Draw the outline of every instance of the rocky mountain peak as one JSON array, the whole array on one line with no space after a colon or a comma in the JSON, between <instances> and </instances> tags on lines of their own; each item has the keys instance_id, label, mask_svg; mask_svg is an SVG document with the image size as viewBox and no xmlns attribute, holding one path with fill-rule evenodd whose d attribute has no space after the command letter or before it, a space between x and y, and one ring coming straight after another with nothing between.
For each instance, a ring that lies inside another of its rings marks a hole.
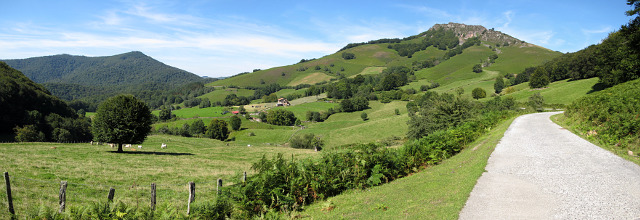
<instances>
[{"instance_id":1,"label":"rocky mountain peak","mask_svg":"<svg viewBox=\"0 0 640 220\"><path fill-rule=\"evenodd\" d=\"M436 24L429 29L438 29L451 30L458 35L460 43L462 43L467 39L474 37L479 37L483 41L490 42L502 45L506 44L511 45L516 45L522 47L534 46L533 45L516 38L509 35L496 30L494 28L488 29L480 25L468 25L459 23L450 22L446 24Z\"/></svg>"}]
</instances>

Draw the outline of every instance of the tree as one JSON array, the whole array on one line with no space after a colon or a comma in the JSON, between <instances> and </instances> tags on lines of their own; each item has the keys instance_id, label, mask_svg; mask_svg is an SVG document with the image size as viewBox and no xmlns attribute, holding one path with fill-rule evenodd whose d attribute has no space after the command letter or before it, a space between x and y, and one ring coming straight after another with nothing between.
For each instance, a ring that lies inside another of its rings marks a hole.
<instances>
[{"instance_id":1,"label":"tree","mask_svg":"<svg viewBox=\"0 0 640 220\"><path fill-rule=\"evenodd\" d=\"M123 152L122 147L123 143L134 144L139 144L143 142L151 129L151 113L145 103L131 95L120 95L112 97L101 103L97 110L96 114L93 121L92 131L95 141L101 142L114 143L118 145L118 152Z\"/></svg>"},{"instance_id":2,"label":"tree","mask_svg":"<svg viewBox=\"0 0 640 220\"><path fill-rule=\"evenodd\" d=\"M202 134L204 134L206 129L203 121L201 120L203 119L199 119L195 121L194 121L189 128L190 132L190 134L194 136Z\"/></svg>"},{"instance_id":3,"label":"tree","mask_svg":"<svg viewBox=\"0 0 640 220\"><path fill-rule=\"evenodd\" d=\"M476 64L475 66L474 64L472 71L476 73L481 73L483 71L482 66L481 64Z\"/></svg>"},{"instance_id":4,"label":"tree","mask_svg":"<svg viewBox=\"0 0 640 220\"><path fill-rule=\"evenodd\" d=\"M528 104L535 110L539 112L543 111L544 99L542 95L538 92L529 97L529 101Z\"/></svg>"},{"instance_id":5,"label":"tree","mask_svg":"<svg viewBox=\"0 0 640 220\"><path fill-rule=\"evenodd\" d=\"M199 106L199 108L206 108L211 107L211 103L209 99L207 98L203 98L200 103Z\"/></svg>"},{"instance_id":6,"label":"tree","mask_svg":"<svg viewBox=\"0 0 640 220\"><path fill-rule=\"evenodd\" d=\"M477 100L481 98L485 98L486 96L486 91L484 89L480 88L475 88L472 92L472 97Z\"/></svg>"},{"instance_id":7,"label":"tree","mask_svg":"<svg viewBox=\"0 0 640 220\"><path fill-rule=\"evenodd\" d=\"M279 109L271 110L267 115L266 120L267 118L267 123L271 124L276 125L290 126L295 124L296 119L297 119L293 113L293 112L283 109Z\"/></svg>"},{"instance_id":8,"label":"tree","mask_svg":"<svg viewBox=\"0 0 640 220\"><path fill-rule=\"evenodd\" d=\"M362 112L361 117L363 121L366 121L368 119L368 115L364 112Z\"/></svg>"},{"instance_id":9,"label":"tree","mask_svg":"<svg viewBox=\"0 0 640 220\"><path fill-rule=\"evenodd\" d=\"M206 136L210 138L219 140L223 141L227 139L228 137L228 130L227 123L223 120L213 119L210 123L206 133Z\"/></svg>"},{"instance_id":10,"label":"tree","mask_svg":"<svg viewBox=\"0 0 640 220\"><path fill-rule=\"evenodd\" d=\"M247 111L243 105L242 104L239 108L239 114L244 115L248 114L247 113Z\"/></svg>"},{"instance_id":11,"label":"tree","mask_svg":"<svg viewBox=\"0 0 640 220\"><path fill-rule=\"evenodd\" d=\"M346 60L354 59L356 58L355 55L356 54L345 52L342 53L342 58Z\"/></svg>"},{"instance_id":12,"label":"tree","mask_svg":"<svg viewBox=\"0 0 640 220\"><path fill-rule=\"evenodd\" d=\"M15 135L15 140L19 142L41 142L46 140L45 135L43 132L39 131L36 125L26 125L22 127L15 127L14 129L16 136Z\"/></svg>"},{"instance_id":13,"label":"tree","mask_svg":"<svg viewBox=\"0 0 640 220\"><path fill-rule=\"evenodd\" d=\"M161 111L159 113L159 119L162 121L166 121L171 119L172 117L172 113L170 108L163 107Z\"/></svg>"},{"instance_id":14,"label":"tree","mask_svg":"<svg viewBox=\"0 0 640 220\"><path fill-rule=\"evenodd\" d=\"M302 135L297 135L292 138L291 139L290 143L292 148L311 149L320 149L324 146L324 142L318 137L313 134L309 133Z\"/></svg>"},{"instance_id":15,"label":"tree","mask_svg":"<svg viewBox=\"0 0 640 220\"><path fill-rule=\"evenodd\" d=\"M542 88L548 85L550 81L548 75L547 77L546 71L542 68L540 67L535 70L535 72L530 76L530 80L529 84L530 88Z\"/></svg>"},{"instance_id":16,"label":"tree","mask_svg":"<svg viewBox=\"0 0 640 220\"><path fill-rule=\"evenodd\" d=\"M503 77L499 76L496 79L496 80L494 84L494 89L496 94L500 94L502 91L504 87L504 84Z\"/></svg>"},{"instance_id":17,"label":"tree","mask_svg":"<svg viewBox=\"0 0 640 220\"><path fill-rule=\"evenodd\" d=\"M232 130L237 131L241 128L241 126L242 122L240 118L236 115L236 116L231 117L230 122Z\"/></svg>"}]
</instances>

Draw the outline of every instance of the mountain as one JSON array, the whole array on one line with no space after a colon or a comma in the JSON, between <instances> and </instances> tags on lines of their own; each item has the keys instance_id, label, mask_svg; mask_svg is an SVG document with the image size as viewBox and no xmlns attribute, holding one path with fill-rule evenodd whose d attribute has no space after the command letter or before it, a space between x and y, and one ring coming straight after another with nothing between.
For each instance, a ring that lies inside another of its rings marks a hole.
<instances>
[{"instance_id":1,"label":"mountain","mask_svg":"<svg viewBox=\"0 0 640 220\"><path fill-rule=\"evenodd\" d=\"M17 70L12 68L4 62L0 62L0 133L10 133L15 126L25 125L31 121L29 112L35 110L39 112L43 117L53 113L57 114L63 117L69 117L73 118L77 117L74 110L69 107L65 102L50 94L47 89L31 80Z\"/></svg>"},{"instance_id":2,"label":"mountain","mask_svg":"<svg viewBox=\"0 0 640 220\"><path fill-rule=\"evenodd\" d=\"M35 82L43 84L47 88L55 95L67 100L77 99L106 94L113 94L121 92L135 92L142 89L161 90L173 89L192 82L200 82L204 79L192 73L162 63L140 52L135 51L112 56L98 57L75 56L66 54L23 59L3 60L10 66L20 71Z\"/></svg>"},{"instance_id":3,"label":"mountain","mask_svg":"<svg viewBox=\"0 0 640 220\"><path fill-rule=\"evenodd\" d=\"M302 59L299 63L285 66L256 71L251 73L244 73L208 84L210 86L232 86L251 87L256 85L277 83L283 86L294 86L302 84L313 84L327 82L357 75L376 74L388 67L395 66L404 66L412 68L415 72L416 80L422 80L439 83L443 85L462 79L479 78L476 80L484 80L490 76L494 78L499 74L516 74L522 72L525 68L539 65L560 55L561 53L522 41L507 34L477 25L468 25L456 23L435 25L423 33L401 39L382 39L366 42L349 44L337 52L317 59ZM474 64L481 64L493 74L473 75L471 70Z\"/></svg>"}]
</instances>

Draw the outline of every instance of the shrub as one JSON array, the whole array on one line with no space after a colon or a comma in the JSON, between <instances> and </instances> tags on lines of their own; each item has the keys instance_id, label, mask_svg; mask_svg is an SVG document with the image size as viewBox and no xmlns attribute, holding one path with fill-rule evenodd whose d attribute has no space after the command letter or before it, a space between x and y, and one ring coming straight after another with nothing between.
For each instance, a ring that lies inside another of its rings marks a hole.
<instances>
[{"instance_id":1,"label":"shrub","mask_svg":"<svg viewBox=\"0 0 640 220\"><path fill-rule=\"evenodd\" d=\"M482 66L481 64L477 64L473 66L472 71L476 73L481 73L483 71Z\"/></svg>"},{"instance_id":2,"label":"shrub","mask_svg":"<svg viewBox=\"0 0 640 220\"><path fill-rule=\"evenodd\" d=\"M15 133L16 135L15 137L16 141L21 142L39 142L46 141L46 139L45 134L41 131L38 130L37 126L33 125L26 125L22 127L18 127L14 128Z\"/></svg>"},{"instance_id":3,"label":"shrub","mask_svg":"<svg viewBox=\"0 0 640 220\"><path fill-rule=\"evenodd\" d=\"M534 110L539 112L543 111L544 99L542 95L538 92L529 97L529 99L528 103Z\"/></svg>"},{"instance_id":4,"label":"shrub","mask_svg":"<svg viewBox=\"0 0 640 220\"><path fill-rule=\"evenodd\" d=\"M368 115L364 112L362 112L361 117L363 121L369 120L368 119Z\"/></svg>"},{"instance_id":5,"label":"shrub","mask_svg":"<svg viewBox=\"0 0 640 220\"><path fill-rule=\"evenodd\" d=\"M295 136L291 139L290 143L292 148L309 149L321 149L324 145L324 143L319 136L315 136L314 134L308 133L309 134L297 135Z\"/></svg>"},{"instance_id":6,"label":"shrub","mask_svg":"<svg viewBox=\"0 0 640 220\"><path fill-rule=\"evenodd\" d=\"M472 92L472 97L477 100L478 99L487 97L486 96L486 91L484 89L480 88L475 88Z\"/></svg>"},{"instance_id":7,"label":"shrub","mask_svg":"<svg viewBox=\"0 0 640 220\"><path fill-rule=\"evenodd\" d=\"M346 60L354 59L356 58L355 55L356 54L345 52L342 53L342 58Z\"/></svg>"}]
</instances>

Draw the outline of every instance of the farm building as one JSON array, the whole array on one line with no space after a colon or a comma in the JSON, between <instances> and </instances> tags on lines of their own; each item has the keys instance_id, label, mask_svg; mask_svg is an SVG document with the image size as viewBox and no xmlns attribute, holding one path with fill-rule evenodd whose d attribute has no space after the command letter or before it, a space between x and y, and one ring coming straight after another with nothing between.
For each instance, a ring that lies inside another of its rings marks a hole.
<instances>
[{"instance_id":1,"label":"farm building","mask_svg":"<svg viewBox=\"0 0 640 220\"><path fill-rule=\"evenodd\" d=\"M276 106L290 106L290 104L287 99L283 98L279 98L277 103Z\"/></svg>"}]
</instances>

